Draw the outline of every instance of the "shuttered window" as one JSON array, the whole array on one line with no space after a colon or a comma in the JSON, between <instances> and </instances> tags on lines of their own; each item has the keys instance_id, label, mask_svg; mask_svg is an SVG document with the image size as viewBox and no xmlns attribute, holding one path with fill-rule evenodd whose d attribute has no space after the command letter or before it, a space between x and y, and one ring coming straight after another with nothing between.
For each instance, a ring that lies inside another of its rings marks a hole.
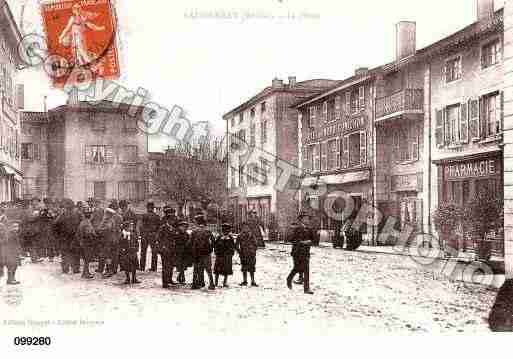
<instances>
[{"instance_id":1,"label":"shuttered window","mask_svg":"<svg viewBox=\"0 0 513 359\"><path fill-rule=\"evenodd\" d=\"M334 108L335 114L335 120L337 120L341 119L342 115L341 113L342 111L342 99L340 95L337 95L335 98L335 110Z\"/></svg>"},{"instance_id":2,"label":"shuttered window","mask_svg":"<svg viewBox=\"0 0 513 359\"><path fill-rule=\"evenodd\" d=\"M316 110L315 106L311 106L309 109L309 120L308 124L310 128L315 127L316 121Z\"/></svg>"},{"instance_id":3,"label":"shuttered window","mask_svg":"<svg viewBox=\"0 0 513 359\"><path fill-rule=\"evenodd\" d=\"M342 168L348 168L349 166L349 137L350 136L346 135L341 138L341 154Z\"/></svg>"},{"instance_id":4,"label":"shuttered window","mask_svg":"<svg viewBox=\"0 0 513 359\"><path fill-rule=\"evenodd\" d=\"M365 88L364 86L360 86L358 90L359 94L359 109L360 111L364 111L365 109Z\"/></svg>"},{"instance_id":5,"label":"shuttered window","mask_svg":"<svg viewBox=\"0 0 513 359\"><path fill-rule=\"evenodd\" d=\"M502 115L501 94L497 92L483 97L483 112L482 110L483 118L483 137L490 137L495 135L501 132Z\"/></svg>"},{"instance_id":6,"label":"shuttered window","mask_svg":"<svg viewBox=\"0 0 513 359\"><path fill-rule=\"evenodd\" d=\"M24 160L40 160L41 158L40 148L39 144L35 143L22 143L21 146L21 159Z\"/></svg>"},{"instance_id":7,"label":"shuttered window","mask_svg":"<svg viewBox=\"0 0 513 359\"><path fill-rule=\"evenodd\" d=\"M493 41L483 46L482 51L482 56L481 60L482 64L482 68L487 68L492 66L501 62L502 56L502 47L500 38Z\"/></svg>"},{"instance_id":8,"label":"shuttered window","mask_svg":"<svg viewBox=\"0 0 513 359\"><path fill-rule=\"evenodd\" d=\"M106 127L106 122L104 117L100 114L93 112L92 111L89 115L89 119L91 123L92 129L92 130L97 131L105 131Z\"/></svg>"},{"instance_id":9,"label":"shuttered window","mask_svg":"<svg viewBox=\"0 0 513 359\"><path fill-rule=\"evenodd\" d=\"M321 170L320 163L321 163L320 156L320 150L321 144L316 144L314 145L313 146L313 171L316 172L320 171Z\"/></svg>"},{"instance_id":10,"label":"shuttered window","mask_svg":"<svg viewBox=\"0 0 513 359\"><path fill-rule=\"evenodd\" d=\"M349 157L349 167L354 167L360 165L361 161L362 152L361 151L361 142L364 141L363 138L365 136L361 136L360 132L357 132L352 134L348 136L348 143L349 149L348 147Z\"/></svg>"},{"instance_id":11,"label":"shuttered window","mask_svg":"<svg viewBox=\"0 0 513 359\"><path fill-rule=\"evenodd\" d=\"M346 116L350 114L351 114L351 92L346 92L345 95L345 114Z\"/></svg>"},{"instance_id":12,"label":"shuttered window","mask_svg":"<svg viewBox=\"0 0 513 359\"><path fill-rule=\"evenodd\" d=\"M337 142L339 142L335 139L328 141L328 147L327 152L328 150L327 157L327 170L332 170L336 168L337 166Z\"/></svg>"},{"instance_id":13,"label":"shuttered window","mask_svg":"<svg viewBox=\"0 0 513 359\"><path fill-rule=\"evenodd\" d=\"M326 171L328 168L327 162L328 154L328 144L329 143L325 142L321 144L321 171Z\"/></svg>"},{"instance_id":14,"label":"shuttered window","mask_svg":"<svg viewBox=\"0 0 513 359\"><path fill-rule=\"evenodd\" d=\"M336 99L332 99L327 102L327 117L328 117L327 121L330 122L334 121L337 119L336 112Z\"/></svg>"},{"instance_id":15,"label":"shuttered window","mask_svg":"<svg viewBox=\"0 0 513 359\"><path fill-rule=\"evenodd\" d=\"M468 143L469 139L469 121L467 103L464 103L460 104L460 142L463 143Z\"/></svg>"},{"instance_id":16,"label":"shuttered window","mask_svg":"<svg viewBox=\"0 0 513 359\"><path fill-rule=\"evenodd\" d=\"M474 140L478 140L480 137L480 99L469 99L469 110L468 108L469 115L469 135L470 139Z\"/></svg>"},{"instance_id":17,"label":"shuttered window","mask_svg":"<svg viewBox=\"0 0 513 359\"><path fill-rule=\"evenodd\" d=\"M134 163L138 161L138 150L137 146L133 145L126 145L122 147L121 151L120 162L123 163Z\"/></svg>"},{"instance_id":18,"label":"shuttered window","mask_svg":"<svg viewBox=\"0 0 513 359\"><path fill-rule=\"evenodd\" d=\"M326 122L329 120L328 117L328 103L326 100L322 105L323 117L323 121Z\"/></svg>"},{"instance_id":19,"label":"shuttered window","mask_svg":"<svg viewBox=\"0 0 513 359\"><path fill-rule=\"evenodd\" d=\"M113 147L114 146L100 145L85 146L85 162L92 164L106 164L114 162Z\"/></svg>"},{"instance_id":20,"label":"shuttered window","mask_svg":"<svg viewBox=\"0 0 513 359\"><path fill-rule=\"evenodd\" d=\"M360 134L360 165L365 165L367 162L367 134L365 131L361 131Z\"/></svg>"}]
</instances>

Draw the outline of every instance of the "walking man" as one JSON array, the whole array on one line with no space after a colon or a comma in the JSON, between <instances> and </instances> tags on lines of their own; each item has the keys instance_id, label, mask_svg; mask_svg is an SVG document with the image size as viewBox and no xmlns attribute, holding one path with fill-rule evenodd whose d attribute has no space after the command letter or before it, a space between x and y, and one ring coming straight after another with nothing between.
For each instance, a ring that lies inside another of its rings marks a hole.
<instances>
[{"instance_id":1,"label":"walking man","mask_svg":"<svg viewBox=\"0 0 513 359\"><path fill-rule=\"evenodd\" d=\"M304 294L314 294L310 289L309 274L310 248L315 241L315 234L310 225L310 216L302 211L298 216L299 225L296 229L292 239L293 244L291 254L293 258L294 266L287 278L287 285L289 289L292 289L292 280L297 273L303 273Z\"/></svg>"},{"instance_id":2,"label":"walking man","mask_svg":"<svg viewBox=\"0 0 513 359\"><path fill-rule=\"evenodd\" d=\"M212 270L212 259L211 257L213 249L213 234L206 228L206 218L202 215L195 216L195 220L197 227L192 234L192 250L194 261L194 271L192 289L199 289L204 287L204 272L207 272L209 279L209 289L214 290L215 288Z\"/></svg>"},{"instance_id":3,"label":"walking man","mask_svg":"<svg viewBox=\"0 0 513 359\"><path fill-rule=\"evenodd\" d=\"M157 254L157 249L155 246L155 238L161 224L161 220L159 216L155 213L155 207L153 202L149 202L147 205L147 212L142 216L140 229L141 237L141 245L140 264L139 266L141 271L145 271L146 266L147 254L147 250L149 246L151 249L151 264L150 271L156 271L158 259Z\"/></svg>"}]
</instances>

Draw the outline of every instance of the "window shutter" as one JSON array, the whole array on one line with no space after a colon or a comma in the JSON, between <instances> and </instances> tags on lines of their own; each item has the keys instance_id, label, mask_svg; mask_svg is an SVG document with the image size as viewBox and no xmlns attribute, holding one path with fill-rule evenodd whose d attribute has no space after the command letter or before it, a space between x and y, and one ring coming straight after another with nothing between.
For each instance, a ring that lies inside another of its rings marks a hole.
<instances>
[{"instance_id":1,"label":"window shutter","mask_svg":"<svg viewBox=\"0 0 513 359\"><path fill-rule=\"evenodd\" d=\"M315 170L319 172L321 169L321 143L317 144L315 146L317 149L315 159Z\"/></svg>"},{"instance_id":2,"label":"window shutter","mask_svg":"<svg viewBox=\"0 0 513 359\"><path fill-rule=\"evenodd\" d=\"M349 156L349 147L348 142L349 138L348 135L346 135L341 138L342 143L342 168L348 168Z\"/></svg>"},{"instance_id":3,"label":"window shutter","mask_svg":"<svg viewBox=\"0 0 513 359\"><path fill-rule=\"evenodd\" d=\"M328 120L328 105L327 101L325 101L322 106L323 106L323 116L324 122L327 122Z\"/></svg>"},{"instance_id":4,"label":"window shutter","mask_svg":"<svg viewBox=\"0 0 513 359\"><path fill-rule=\"evenodd\" d=\"M461 103L460 106L460 142L463 143L468 143L469 139L469 129L468 112L467 103Z\"/></svg>"},{"instance_id":5,"label":"window shutter","mask_svg":"<svg viewBox=\"0 0 513 359\"><path fill-rule=\"evenodd\" d=\"M418 127L416 124L411 126L410 130L411 142L411 148L412 154L411 152L411 157L413 161L417 161L419 158L419 132Z\"/></svg>"},{"instance_id":6,"label":"window shutter","mask_svg":"<svg viewBox=\"0 0 513 359\"><path fill-rule=\"evenodd\" d=\"M359 107L361 111L364 111L365 109L365 86L360 86L359 89Z\"/></svg>"},{"instance_id":7,"label":"window shutter","mask_svg":"<svg viewBox=\"0 0 513 359\"><path fill-rule=\"evenodd\" d=\"M479 139L480 135L479 112L479 100L475 99L470 99L469 102L469 107L468 111L469 119L469 137L471 140L475 140Z\"/></svg>"},{"instance_id":8,"label":"window shutter","mask_svg":"<svg viewBox=\"0 0 513 359\"><path fill-rule=\"evenodd\" d=\"M325 142L321 144L321 171L326 171L327 169L327 160L328 144L329 143Z\"/></svg>"},{"instance_id":9,"label":"window shutter","mask_svg":"<svg viewBox=\"0 0 513 359\"><path fill-rule=\"evenodd\" d=\"M447 115L448 111L448 109L446 108L444 108L442 113L443 117L444 131L444 144L446 145L450 144L451 141L450 136L451 135L450 126L449 120Z\"/></svg>"},{"instance_id":10,"label":"window shutter","mask_svg":"<svg viewBox=\"0 0 513 359\"><path fill-rule=\"evenodd\" d=\"M105 146L105 163L114 163L114 155L113 146Z\"/></svg>"},{"instance_id":11,"label":"window shutter","mask_svg":"<svg viewBox=\"0 0 513 359\"><path fill-rule=\"evenodd\" d=\"M341 118L341 97L342 96L338 95L335 98L335 119L338 120Z\"/></svg>"},{"instance_id":12,"label":"window shutter","mask_svg":"<svg viewBox=\"0 0 513 359\"><path fill-rule=\"evenodd\" d=\"M311 106L310 109L310 126L313 127L315 126L316 116L316 110L315 106Z\"/></svg>"},{"instance_id":13,"label":"window shutter","mask_svg":"<svg viewBox=\"0 0 513 359\"><path fill-rule=\"evenodd\" d=\"M442 65L441 73L442 83L446 83L447 81L447 64L445 61Z\"/></svg>"},{"instance_id":14,"label":"window shutter","mask_svg":"<svg viewBox=\"0 0 513 359\"><path fill-rule=\"evenodd\" d=\"M303 152L303 172L310 172L311 165L310 161L310 157L311 147L305 147L305 149Z\"/></svg>"},{"instance_id":15,"label":"window shutter","mask_svg":"<svg viewBox=\"0 0 513 359\"><path fill-rule=\"evenodd\" d=\"M484 103L485 99L484 97L480 97L479 100L479 112L478 110L479 116L479 130L480 128L479 134L479 138L483 138L487 136L488 131L487 130L487 124L485 111L486 111Z\"/></svg>"},{"instance_id":16,"label":"window shutter","mask_svg":"<svg viewBox=\"0 0 513 359\"><path fill-rule=\"evenodd\" d=\"M33 159L36 160L40 160L40 151L39 144L33 144Z\"/></svg>"},{"instance_id":17,"label":"window shutter","mask_svg":"<svg viewBox=\"0 0 513 359\"><path fill-rule=\"evenodd\" d=\"M360 163L361 165L365 165L367 162L367 135L365 131L361 131L360 134Z\"/></svg>"},{"instance_id":18,"label":"window shutter","mask_svg":"<svg viewBox=\"0 0 513 359\"><path fill-rule=\"evenodd\" d=\"M335 162L336 160L335 167L337 168L341 168L341 141L342 140L338 139L336 141L336 155Z\"/></svg>"},{"instance_id":19,"label":"window shutter","mask_svg":"<svg viewBox=\"0 0 513 359\"><path fill-rule=\"evenodd\" d=\"M436 110L436 121L435 132L436 146L440 148L441 147L443 147L444 143L444 137L445 139L444 132L444 110Z\"/></svg>"},{"instance_id":20,"label":"window shutter","mask_svg":"<svg viewBox=\"0 0 513 359\"><path fill-rule=\"evenodd\" d=\"M351 92L347 91L345 95L345 108L346 116L348 116L351 112Z\"/></svg>"},{"instance_id":21,"label":"window shutter","mask_svg":"<svg viewBox=\"0 0 513 359\"><path fill-rule=\"evenodd\" d=\"M502 132L504 128L504 91L501 91L500 96L500 132Z\"/></svg>"},{"instance_id":22,"label":"window shutter","mask_svg":"<svg viewBox=\"0 0 513 359\"><path fill-rule=\"evenodd\" d=\"M91 147L89 146L84 146L84 162L86 163L90 163L91 161Z\"/></svg>"},{"instance_id":23,"label":"window shutter","mask_svg":"<svg viewBox=\"0 0 513 359\"><path fill-rule=\"evenodd\" d=\"M462 56L458 57L457 66L457 72L458 70L457 75L458 75L457 78L460 79L462 78L462 57L460 57Z\"/></svg>"}]
</instances>

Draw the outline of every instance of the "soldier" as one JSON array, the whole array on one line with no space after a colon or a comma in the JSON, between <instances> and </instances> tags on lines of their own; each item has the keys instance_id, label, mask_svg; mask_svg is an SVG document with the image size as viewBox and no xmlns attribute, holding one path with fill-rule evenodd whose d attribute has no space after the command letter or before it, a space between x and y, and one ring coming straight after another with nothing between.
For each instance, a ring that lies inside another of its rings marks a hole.
<instances>
[{"instance_id":1,"label":"soldier","mask_svg":"<svg viewBox=\"0 0 513 359\"><path fill-rule=\"evenodd\" d=\"M211 256L213 248L213 234L207 229L205 217L202 215L198 215L194 217L196 222L197 228L192 233L192 252L194 263L194 271L192 289L199 289L204 287L204 272L207 272L209 279L209 289L214 290L215 289L212 271L212 261Z\"/></svg>"},{"instance_id":2,"label":"soldier","mask_svg":"<svg viewBox=\"0 0 513 359\"><path fill-rule=\"evenodd\" d=\"M137 255L139 248L139 242L135 224L133 221L125 221L122 226L122 230L120 246L120 257L121 269L125 271L126 277L124 284L137 284L141 282L136 277L136 271L139 264Z\"/></svg>"},{"instance_id":3,"label":"soldier","mask_svg":"<svg viewBox=\"0 0 513 359\"><path fill-rule=\"evenodd\" d=\"M90 263L94 254L96 246L96 233L93 226L91 222L92 209L88 208L83 208L84 217L78 226L77 233L77 238L81 248L81 254L84 261L84 265L82 273L82 278L89 279L95 278L90 272Z\"/></svg>"},{"instance_id":4,"label":"soldier","mask_svg":"<svg viewBox=\"0 0 513 359\"><path fill-rule=\"evenodd\" d=\"M0 224L0 277L2 277L4 273L4 266L7 267L7 271L8 275L7 280L7 285L17 285L21 283L15 279L15 273L20 261L19 256L21 252L21 247L19 241L19 225L16 221L10 224L3 220Z\"/></svg>"},{"instance_id":5,"label":"soldier","mask_svg":"<svg viewBox=\"0 0 513 359\"><path fill-rule=\"evenodd\" d=\"M54 225L55 230L59 237L60 248L62 253L61 267L64 274L69 273L70 265L74 273L80 273L80 245L77 240L76 236L76 232L81 221L81 215L75 210L73 201L69 199L63 201L64 208L64 212L55 220Z\"/></svg>"},{"instance_id":6,"label":"soldier","mask_svg":"<svg viewBox=\"0 0 513 359\"><path fill-rule=\"evenodd\" d=\"M164 222L160 228L156 236L156 243L155 247L157 247L161 257L162 265L162 288L169 288L169 285L177 285L173 280L173 268L175 264L176 253L175 232L173 225L175 225L174 216L168 215L171 211L167 208L164 208L164 213L167 211Z\"/></svg>"},{"instance_id":7,"label":"soldier","mask_svg":"<svg viewBox=\"0 0 513 359\"><path fill-rule=\"evenodd\" d=\"M222 229L222 236L215 241L214 248L215 255L216 255L214 268L215 278L215 285L217 288L218 284L219 276L222 275L224 276L223 287L228 288L228 276L233 275L233 256L235 252L235 243L234 239L230 233L231 228L230 224L225 223L221 225Z\"/></svg>"},{"instance_id":8,"label":"soldier","mask_svg":"<svg viewBox=\"0 0 513 359\"><path fill-rule=\"evenodd\" d=\"M265 248L265 244L263 238L261 228L261 224L259 218L258 218L256 210L252 210L249 212L249 216L247 222L251 231L257 240L257 244L259 248Z\"/></svg>"},{"instance_id":9,"label":"soldier","mask_svg":"<svg viewBox=\"0 0 513 359\"><path fill-rule=\"evenodd\" d=\"M294 266L287 278L287 285L289 289L292 289L292 281L294 276L298 273L303 273L304 279L304 294L314 294L310 289L309 282L309 272L310 248L315 241L315 233L310 227L310 216L302 211L298 216L299 224L294 234L292 250L291 254L294 262Z\"/></svg>"},{"instance_id":10,"label":"soldier","mask_svg":"<svg viewBox=\"0 0 513 359\"><path fill-rule=\"evenodd\" d=\"M242 286L248 286L247 275L249 271L251 278L251 286L258 287L257 283L255 281L256 260L257 244L257 240L251 231L247 223L243 222L241 226L241 232L237 238L236 243L236 249L239 253L241 264L241 269L243 276L243 282L239 284Z\"/></svg>"},{"instance_id":11,"label":"soldier","mask_svg":"<svg viewBox=\"0 0 513 359\"><path fill-rule=\"evenodd\" d=\"M105 209L104 216L100 225L99 224L98 233L101 244L101 251L99 255L99 267L97 272L104 273L104 277L109 277L113 275L112 260L112 256L114 244L115 240L116 242L117 231L115 227L116 226L115 222L113 218L116 213L111 207Z\"/></svg>"},{"instance_id":12,"label":"soldier","mask_svg":"<svg viewBox=\"0 0 513 359\"><path fill-rule=\"evenodd\" d=\"M158 259L157 254L157 249L155 246L155 237L159 229L161 224L161 220L159 216L155 213L155 207L153 202L149 202L147 205L147 213L144 214L141 219L140 231L141 237L141 253L139 269L144 272L146 267L147 251L150 246L152 254L151 259L151 264L150 271L157 271L157 263Z\"/></svg>"},{"instance_id":13,"label":"soldier","mask_svg":"<svg viewBox=\"0 0 513 359\"><path fill-rule=\"evenodd\" d=\"M177 224L175 234L175 241L176 261L175 263L178 274L178 278L177 279L180 284L185 284L185 272L188 267L192 265L190 250L190 238L187 232L188 226L188 222L184 221L178 221Z\"/></svg>"}]
</instances>

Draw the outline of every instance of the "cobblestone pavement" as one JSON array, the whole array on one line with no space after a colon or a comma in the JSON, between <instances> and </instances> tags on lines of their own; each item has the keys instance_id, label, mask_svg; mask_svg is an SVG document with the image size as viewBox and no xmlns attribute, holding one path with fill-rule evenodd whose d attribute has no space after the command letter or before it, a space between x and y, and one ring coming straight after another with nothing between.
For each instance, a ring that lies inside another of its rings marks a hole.
<instances>
[{"instance_id":1,"label":"cobblestone pavement","mask_svg":"<svg viewBox=\"0 0 513 359\"><path fill-rule=\"evenodd\" d=\"M18 278L23 284L19 286L5 286L5 276L0 283L0 312L4 321L13 320L38 321L73 320L114 322L153 321L165 321L168 326L196 332L223 334L261 333L266 334L286 334L307 332L330 334L345 332L363 333L432 332L438 333L471 332L488 332L486 319L497 291L482 286L454 281L417 266L406 257L382 254L355 253L327 248L313 248L311 264L313 296L303 294L301 286L296 286L292 291L286 288L285 279L291 265L290 248L280 244L268 244L266 249L259 251L257 262L257 280L261 287L255 288L238 287L241 277L238 256L234 257L234 276L230 278L230 288L225 289L192 291L186 286L166 290L160 287L160 270L156 273L147 272L138 274L142 284L130 286L122 285L124 274L107 279L97 278L90 280L81 279L79 274L67 275L60 273L58 263L25 264L19 269ZM193 273L190 269L186 274L189 282Z\"/></svg>"}]
</instances>

